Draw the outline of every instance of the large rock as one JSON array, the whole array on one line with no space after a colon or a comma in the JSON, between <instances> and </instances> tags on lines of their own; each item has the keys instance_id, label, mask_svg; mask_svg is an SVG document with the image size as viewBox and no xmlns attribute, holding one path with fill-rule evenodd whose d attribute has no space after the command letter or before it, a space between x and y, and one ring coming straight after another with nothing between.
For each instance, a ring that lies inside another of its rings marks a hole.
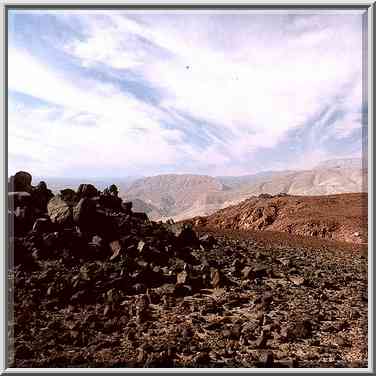
<instances>
[{"instance_id":1,"label":"large rock","mask_svg":"<svg viewBox=\"0 0 376 376\"><path fill-rule=\"evenodd\" d=\"M179 243L184 246L199 246L200 242L198 238L196 233L190 225L188 224L189 225L185 225L180 229L175 232L177 236Z\"/></svg>"},{"instance_id":2,"label":"large rock","mask_svg":"<svg viewBox=\"0 0 376 376\"><path fill-rule=\"evenodd\" d=\"M31 194L27 192L23 191L19 192L9 192L8 195L8 209L13 210L18 207L30 207L31 205Z\"/></svg>"},{"instance_id":3,"label":"large rock","mask_svg":"<svg viewBox=\"0 0 376 376\"><path fill-rule=\"evenodd\" d=\"M78 225L80 228L84 228L89 227L95 218L96 208L96 202L89 198L81 198L78 203L74 206L72 211L73 219L74 223Z\"/></svg>"},{"instance_id":4,"label":"large rock","mask_svg":"<svg viewBox=\"0 0 376 376\"><path fill-rule=\"evenodd\" d=\"M74 202L66 200L63 196L59 194L50 200L47 206L47 211L50 219L52 223L60 225L69 225L73 224L73 208Z\"/></svg>"},{"instance_id":5,"label":"large rock","mask_svg":"<svg viewBox=\"0 0 376 376\"><path fill-rule=\"evenodd\" d=\"M32 175L29 173L24 171L20 171L10 178L10 187L9 191L18 192L26 192L30 193L32 192L32 188L31 184L32 180Z\"/></svg>"},{"instance_id":6,"label":"large rock","mask_svg":"<svg viewBox=\"0 0 376 376\"><path fill-rule=\"evenodd\" d=\"M30 230L33 224L33 213L32 206L31 197L30 193L26 192L9 192L8 195L8 214L10 226L10 233L16 235L20 235L25 233Z\"/></svg>"},{"instance_id":7,"label":"large rock","mask_svg":"<svg viewBox=\"0 0 376 376\"><path fill-rule=\"evenodd\" d=\"M122 205L122 201L121 198L108 194L104 194L100 196L100 205L105 208L110 209L117 211L124 211L124 209Z\"/></svg>"},{"instance_id":8,"label":"large rock","mask_svg":"<svg viewBox=\"0 0 376 376\"><path fill-rule=\"evenodd\" d=\"M98 196L99 194L98 190L91 184L80 184L78 188L77 195L81 198L92 198Z\"/></svg>"},{"instance_id":9,"label":"large rock","mask_svg":"<svg viewBox=\"0 0 376 376\"><path fill-rule=\"evenodd\" d=\"M33 205L35 209L41 213L46 213L47 211L47 206L50 199L54 196L51 190L47 188L46 182L42 181L38 184L38 186L33 190L32 197Z\"/></svg>"}]
</instances>

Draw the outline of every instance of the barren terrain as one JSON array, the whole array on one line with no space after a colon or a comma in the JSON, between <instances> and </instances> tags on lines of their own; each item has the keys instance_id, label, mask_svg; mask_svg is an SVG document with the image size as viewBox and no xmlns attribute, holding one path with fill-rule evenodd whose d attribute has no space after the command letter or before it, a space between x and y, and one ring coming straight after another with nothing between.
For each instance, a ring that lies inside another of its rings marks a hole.
<instances>
[{"instance_id":1,"label":"barren terrain","mask_svg":"<svg viewBox=\"0 0 376 376\"><path fill-rule=\"evenodd\" d=\"M367 192L367 169L363 164L361 159L339 159L324 162L309 170L285 171L268 171L250 175L240 176L214 177L199 175L177 174L159 175L141 179L135 181L122 193L122 197L127 200L138 200L141 206L147 207L149 217L154 220L173 218L177 221L199 216L209 215L220 209L237 204L251 197L256 197L262 194L269 194L276 195L282 193L292 195L308 196L331 195L335 194Z\"/></svg>"},{"instance_id":2,"label":"barren terrain","mask_svg":"<svg viewBox=\"0 0 376 376\"><path fill-rule=\"evenodd\" d=\"M251 231L198 229L199 240L193 230L151 222L141 216L116 214L115 218L122 235L121 242L124 251L111 260L108 248L92 243L87 244L79 234L67 230L50 233L30 233L24 236L9 239L14 253L14 264L8 273L14 302L10 325L14 340L9 362L17 367L367 367L367 259L364 245L338 242L289 234Z\"/></svg>"},{"instance_id":3,"label":"barren terrain","mask_svg":"<svg viewBox=\"0 0 376 376\"><path fill-rule=\"evenodd\" d=\"M280 232L285 232L291 234L317 237L355 243L367 243L367 209L368 205L367 194L363 193L354 193L323 196L285 196L285 195L253 197L233 206L218 211L207 217L198 217L191 220L193 224L215 229L226 229L247 231L252 230Z\"/></svg>"}]
</instances>

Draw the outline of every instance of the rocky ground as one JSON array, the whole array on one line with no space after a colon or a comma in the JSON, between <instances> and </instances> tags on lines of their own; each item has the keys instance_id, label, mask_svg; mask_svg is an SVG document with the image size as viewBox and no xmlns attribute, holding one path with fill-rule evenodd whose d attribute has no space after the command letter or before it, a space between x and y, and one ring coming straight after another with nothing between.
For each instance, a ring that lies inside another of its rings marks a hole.
<instances>
[{"instance_id":1,"label":"rocky ground","mask_svg":"<svg viewBox=\"0 0 376 376\"><path fill-rule=\"evenodd\" d=\"M357 247L347 249L339 243L276 242L277 235L262 238L229 233L199 231L199 240L191 229L171 229L135 214L115 218L121 231L123 251L113 257L97 236L87 245L81 234L71 230L49 233L30 233L23 237L11 238L11 247L14 251L14 265L10 265L9 278L11 289L10 335L14 340L9 360L15 367L367 367L367 257Z\"/></svg>"}]
</instances>

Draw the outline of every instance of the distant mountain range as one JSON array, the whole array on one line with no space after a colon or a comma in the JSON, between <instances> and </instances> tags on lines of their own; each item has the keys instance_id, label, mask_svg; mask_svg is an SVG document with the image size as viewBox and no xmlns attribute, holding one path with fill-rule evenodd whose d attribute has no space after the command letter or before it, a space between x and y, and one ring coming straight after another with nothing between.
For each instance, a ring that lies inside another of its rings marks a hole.
<instances>
[{"instance_id":1,"label":"distant mountain range","mask_svg":"<svg viewBox=\"0 0 376 376\"><path fill-rule=\"evenodd\" d=\"M112 184L116 184L118 186L119 190L124 192L129 189L130 185L139 178L128 177L126 178L76 178L54 177L33 176L32 184L37 185L41 181L47 182L49 189L56 193L62 189L69 188L76 190L80 184L93 184L97 189L102 190Z\"/></svg>"},{"instance_id":2,"label":"distant mountain range","mask_svg":"<svg viewBox=\"0 0 376 376\"><path fill-rule=\"evenodd\" d=\"M152 220L165 220L169 218L180 220L211 214L220 209L237 204L251 197L263 194L271 194L286 193L292 195L325 195L341 193L348 193L367 192L367 169L362 168L362 161L359 157L352 159L335 159L319 163L316 167L308 170L263 171L255 174L240 176L213 176L185 174L170 174L139 178L134 177L118 178L91 178L87 179L71 178L53 178L33 177L33 185L44 179L50 188L56 193L63 188L77 189L81 183L91 183L101 190L112 184L116 184L120 191L120 196L127 201L132 201L134 211L145 212Z\"/></svg>"},{"instance_id":3,"label":"distant mountain range","mask_svg":"<svg viewBox=\"0 0 376 376\"><path fill-rule=\"evenodd\" d=\"M127 190L121 192L121 196L126 200L137 201L136 207L146 207L150 218L154 220L172 218L180 220L202 215L208 215L218 210L238 203L252 196L257 196L261 194L271 194L286 193L292 195L326 195L340 193L367 192L367 170L362 168L362 159L336 159L321 163L311 170L289 171L270 171L262 172L252 175L227 177L213 177L200 175L176 174L161 175L139 179L132 183Z\"/></svg>"},{"instance_id":4,"label":"distant mountain range","mask_svg":"<svg viewBox=\"0 0 376 376\"><path fill-rule=\"evenodd\" d=\"M339 168L354 169L361 169L364 165L363 160L359 158L349 158L345 159L334 159L325 161L318 164L315 168L318 169Z\"/></svg>"}]
</instances>

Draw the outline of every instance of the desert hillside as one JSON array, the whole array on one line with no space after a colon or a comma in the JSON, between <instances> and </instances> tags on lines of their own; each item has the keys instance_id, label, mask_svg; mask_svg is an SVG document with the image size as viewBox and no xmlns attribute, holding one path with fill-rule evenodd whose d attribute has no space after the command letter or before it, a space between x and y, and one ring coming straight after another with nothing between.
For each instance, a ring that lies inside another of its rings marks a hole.
<instances>
[{"instance_id":1,"label":"desert hillside","mask_svg":"<svg viewBox=\"0 0 376 376\"><path fill-rule=\"evenodd\" d=\"M224 191L225 188L223 184L214 178L209 176L195 175L185 175L170 174L166 175L159 175L138 180L132 184L123 196L128 200L138 199L143 201L148 205L155 207L162 215L153 215L156 211L148 215L152 218L157 219L163 216L172 217L191 208L195 203L200 201L207 195L209 195Z\"/></svg>"},{"instance_id":2,"label":"desert hillside","mask_svg":"<svg viewBox=\"0 0 376 376\"><path fill-rule=\"evenodd\" d=\"M245 231L252 230L286 232L292 234L307 236L312 236L355 243L367 243L367 193L355 193L353 194L342 194L322 196L286 196L282 195L272 196L252 197L236 205L218 211L210 216L194 218L192 222L199 226L205 226L209 228L239 230Z\"/></svg>"},{"instance_id":3,"label":"desert hillside","mask_svg":"<svg viewBox=\"0 0 376 376\"><path fill-rule=\"evenodd\" d=\"M289 171L270 171L262 172L252 175L241 176L215 177L196 175L160 175L137 180L132 184L128 190L122 192L122 198L129 200L141 200L147 205L151 205L154 209L148 213L149 217L154 220L172 218L176 220L182 220L198 216L209 215L220 209L237 204L251 196L257 196L261 194L270 194L275 195L281 193L310 196L363 192L367 192L367 170L362 168L362 161L358 159L339 159L323 162L311 170Z\"/></svg>"}]
</instances>

